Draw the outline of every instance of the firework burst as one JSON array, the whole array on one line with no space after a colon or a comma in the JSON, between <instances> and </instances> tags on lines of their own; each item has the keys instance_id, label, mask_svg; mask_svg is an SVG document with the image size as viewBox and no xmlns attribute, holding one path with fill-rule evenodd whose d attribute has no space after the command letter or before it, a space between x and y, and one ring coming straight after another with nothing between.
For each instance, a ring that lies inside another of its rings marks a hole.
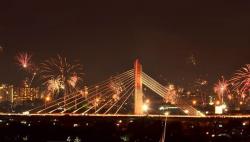
<instances>
[{"instance_id":1,"label":"firework burst","mask_svg":"<svg viewBox=\"0 0 250 142\"><path fill-rule=\"evenodd\" d=\"M53 92L58 92L59 90L64 88L63 83L60 79L51 79L47 81L48 91Z\"/></svg>"},{"instance_id":2,"label":"firework burst","mask_svg":"<svg viewBox=\"0 0 250 142\"><path fill-rule=\"evenodd\" d=\"M123 83L120 82L115 80L111 80L109 84L109 88L111 89L113 93L119 95L123 90Z\"/></svg>"},{"instance_id":3,"label":"firework burst","mask_svg":"<svg viewBox=\"0 0 250 142\"><path fill-rule=\"evenodd\" d=\"M236 72L230 81L232 85L234 90L237 91L237 90L241 93L246 93L250 91L250 64L248 64L246 65Z\"/></svg>"},{"instance_id":4,"label":"firework burst","mask_svg":"<svg viewBox=\"0 0 250 142\"><path fill-rule=\"evenodd\" d=\"M23 52L25 53L18 53L18 56L17 54L16 59L18 63L18 65L24 69L25 69L29 68L32 64L31 61L32 55L27 53L28 52Z\"/></svg>"},{"instance_id":5,"label":"firework burst","mask_svg":"<svg viewBox=\"0 0 250 142\"><path fill-rule=\"evenodd\" d=\"M81 77L83 74L83 70L82 65L76 62L69 62L65 57L61 57L59 54L56 58L52 58L48 60L41 64L39 71L39 74L43 82L45 82L47 85L49 91L49 87L59 89L57 88L61 88L66 91L64 92L70 93L72 88L75 88L81 79ZM58 87L58 84L60 84L61 87ZM51 87L51 86L55 86L56 87Z\"/></svg>"},{"instance_id":6,"label":"firework burst","mask_svg":"<svg viewBox=\"0 0 250 142\"><path fill-rule=\"evenodd\" d=\"M196 56L194 54L190 54L192 55L188 57L187 62L188 63L194 66L197 66L198 65L198 61Z\"/></svg>"},{"instance_id":7,"label":"firework burst","mask_svg":"<svg viewBox=\"0 0 250 142\"><path fill-rule=\"evenodd\" d=\"M169 103L175 104L177 102L178 94L178 89L172 84L168 84L170 85L166 86L166 90L165 101L167 102L171 102Z\"/></svg>"},{"instance_id":8,"label":"firework burst","mask_svg":"<svg viewBox=\"0 0 250 142\"><path fill-rule=\"evenodd\" d=\"M208 85L208 81L203 79L200 79L200 78L195 81L195 86L204 86Z\"/></svg>"},{"instance_id":9,"label":"firework burst","mask_svg":"<svg viewBox=\"0 0 250 142\"><path fill-rule=\"evenodd\" d=\"M68 83L71 87L75 88L77 84L79 79L80 79L75 72L70 78L68 81Z\"/></svg>"},{"instance_id":10,"label":"firework burst","mask_svg":"<svg viewBox=\"0 0 250 142\"><path fill-rule=\"evenodd\" d=\"M218 96L221 101L222 103L223 101L224 93L227 93L228 91L228 87L229 85L227 80L225 80L222 76L222 79L217 82L214 86L214 91Z\"/></svg>"},{"instance_id":11,"label":"firework burst","mask_svg":"<svg viewBox=\"0 0 250 142\"><path fill-rule=\"evenodd\" d=\"M108 86L111 90L113 93L112 98L115 102L116 101L120 100L120 95L123 91L123 83L119 81L115 78L111 78L110 83L109 82Z\"/></svg>"}]
</instances>

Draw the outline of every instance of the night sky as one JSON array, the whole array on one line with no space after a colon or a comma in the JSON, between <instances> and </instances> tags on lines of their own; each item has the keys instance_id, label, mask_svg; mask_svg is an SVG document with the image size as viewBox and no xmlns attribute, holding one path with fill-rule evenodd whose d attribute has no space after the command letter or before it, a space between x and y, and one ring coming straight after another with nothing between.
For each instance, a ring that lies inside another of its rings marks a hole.
<instances>
[{"instance_id":1,"label":"night sky","mask_svg":"<svg viewBox=\"0 0 250 142\"><path fill-rule=\"evenodd\" d=\"M245 64L250 63L250 1L244 0L235 1L231 0L224 1L214 0L205 2L200 0L194 1L180 0L160 1L128 1L122 0L106 1L108 0L56 1L52 0L48 1L5 0L0 2L0 44L3 48L0 54L0 81L10 83L19 84L24 77L23 71L19 69L15 62L14 56L19 52L23 51L32 53L34 62L40 62L49 57L55 57L58 53L73 60L78 59L84 65L85 81L90 84L101 81L114 74L123 72L133 67L133 62L137 57L142 61L144 71L162 83L171 82L186 86L199 77L206 79L212 84L223 75L228 78L238 69ZM192 65L189 60L193 55L198 63L196 66Z\"/></svg>"}]
</instances>

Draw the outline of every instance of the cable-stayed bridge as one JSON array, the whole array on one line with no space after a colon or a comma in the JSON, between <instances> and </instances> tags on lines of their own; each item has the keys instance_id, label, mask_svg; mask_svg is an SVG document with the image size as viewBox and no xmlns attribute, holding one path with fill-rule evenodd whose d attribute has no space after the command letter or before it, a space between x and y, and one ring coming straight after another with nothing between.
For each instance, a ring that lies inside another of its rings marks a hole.
<instances>
[{"instance_id":1,"label":"cable-stayed bridge","mask_svg":"<svg viewBox=\"0 0 250 142\"><path fill-rule=\"evenodd\" d=\"M44 105L32 109L24 113L33 114L46 114L53 115L66 114L97 115L115 115L113 116L126 115L149 115L147 111L148 108L147 103L150 103L145 99L145 95L143 90L143 86L147 87L157 95L162 98L162 105L166 102L170 102L166 88L144 72L142 70L142 66L138 59L134 64L134 68L118 75L112 77L102 82L74 92L70 94L65 94L61 97L45 103ZM174 105L184 112L187 116L196 116L201 117L205 115L194 108L183 100L179 99L175 99Z\"/></svg>"}]
</instances>

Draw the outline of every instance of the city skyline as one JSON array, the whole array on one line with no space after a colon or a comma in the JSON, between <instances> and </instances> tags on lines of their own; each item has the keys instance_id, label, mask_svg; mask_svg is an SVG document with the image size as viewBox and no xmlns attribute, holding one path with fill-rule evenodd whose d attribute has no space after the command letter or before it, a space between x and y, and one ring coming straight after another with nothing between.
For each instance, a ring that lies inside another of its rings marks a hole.
<instances>
[{"instance_id":1,"label":"city skyline","mask_svg":"<svg viewBox=\"0 0 250 142\"><path fill-rule=\"evenodd\" d=\"M37 142L52 141L82 142L80 141L99 142L166 142L245 142L250 140L250 17L250 1L210 1L192 0L176 1L128 0L124 1L114 0L89 0L73 1L65 0L55 1L37 0L33 1L23 0L6 0L0 2L0 141L33 141Z\"/></svg>"}]
</instances>

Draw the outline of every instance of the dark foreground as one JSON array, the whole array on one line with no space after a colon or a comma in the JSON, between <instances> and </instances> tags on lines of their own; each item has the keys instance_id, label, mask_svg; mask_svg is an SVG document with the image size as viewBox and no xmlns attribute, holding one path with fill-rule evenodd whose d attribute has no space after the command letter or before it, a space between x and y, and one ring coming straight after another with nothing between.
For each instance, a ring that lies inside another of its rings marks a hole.
<instances>
[{"instance_id":1,"label":"dark foreground","mask_svg":"<svg viewBox=\"0 0 250 142\"><path fill-rule=\"evenodd\" d=\"M158 142L162 136L164 127L165 118L135 117L102 117L72 116L17 116L1 116L0 121L0 142L16 141L17 142L25 141L34 142L131 142ZM246 118L242 119L238 119L228 118L224 119L220 118L167 118L166 137L166 141L169 142L250 142L250 126L249 124L250 120Z\"/></svg>"}]
</instances>

